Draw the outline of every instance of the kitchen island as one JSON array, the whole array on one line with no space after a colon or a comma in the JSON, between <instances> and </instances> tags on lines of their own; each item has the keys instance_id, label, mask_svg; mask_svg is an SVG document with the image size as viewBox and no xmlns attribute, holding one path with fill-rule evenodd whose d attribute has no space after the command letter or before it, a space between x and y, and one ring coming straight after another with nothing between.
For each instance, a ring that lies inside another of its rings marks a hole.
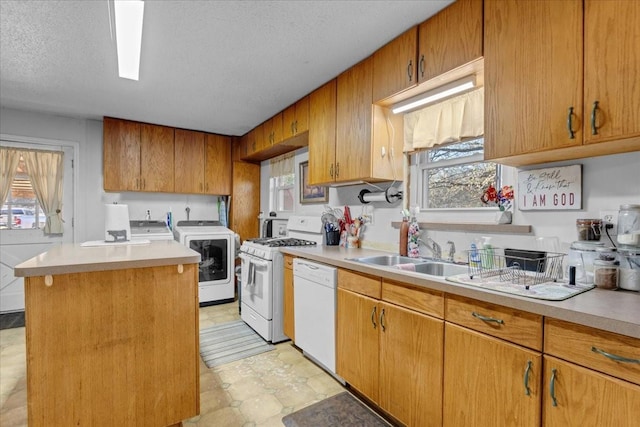
<instances>
[{"instance_id":1,"label":"kitchen island","mask_svg":"<svg viewBox=\"0 0 640 427\"><path fill-rule=\"evenodd\" d=\"M25 277L25 298L28 426L59 426L82 425L107 426L121 425L158 426L180 425L181 421L199 414L198 271L199 254L174 241L158 241L147 244L82 247L78 244L64 244L15 266L15 276Z\"/></svg>"}]
</instances>

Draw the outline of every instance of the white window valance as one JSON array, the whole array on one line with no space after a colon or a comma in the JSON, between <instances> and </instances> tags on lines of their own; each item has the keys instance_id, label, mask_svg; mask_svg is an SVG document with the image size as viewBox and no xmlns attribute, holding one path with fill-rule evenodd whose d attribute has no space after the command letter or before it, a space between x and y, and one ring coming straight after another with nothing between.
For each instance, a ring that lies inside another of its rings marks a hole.
<instances>
[{"instance_id":1,"label":"white window valance","mask_svg":"<svg viewBox=\"0 0 640 427\"><path fill-rule=\"evenodd\" d=\"M440 144L460 141L466 138L477 137L484 134L484 87L446 100L419 110L404 115L404 152L410 152L433 147Z\"/></svg>"},{"instance_id":2,"label":"white window valance","mask_svg":"<svg viewBox=\"0 0 640 427\"><path fill-rule=\"evenodd\" d=\"M295 154L292 152L274 158L270 160L270 177L273 178L286 175L293 174L295 170L295 164L294 160Z\"/></svg>"}]
</instances>

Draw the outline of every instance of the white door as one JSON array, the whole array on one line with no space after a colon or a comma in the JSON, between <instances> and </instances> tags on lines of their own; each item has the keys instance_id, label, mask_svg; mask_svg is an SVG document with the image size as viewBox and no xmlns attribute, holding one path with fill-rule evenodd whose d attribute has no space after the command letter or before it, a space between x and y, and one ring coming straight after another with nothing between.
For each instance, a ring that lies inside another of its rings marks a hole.
<instances>
[{"instance_id":1,"label":"white door","mask_svg":"<svg viewBox=\"0 0 640 427\"><path fill-rule=\"evenodd\" d=\"M0 142L1 146L12 146L24 148L47 150L60 150L64 151L63 202L63 209L64 231L62 235L46 236L41 229L36 228L14 229L0 229L0 312L11 312L24 310L24 278L15 278L13 270L14 266L41 253L46 251L54 245L74 242L73 217L75 209L74 204L74 164L75 143L67 143L59 141L53 141L16 138L15 140L4 138Z\"/></svg>"}]
</instances>

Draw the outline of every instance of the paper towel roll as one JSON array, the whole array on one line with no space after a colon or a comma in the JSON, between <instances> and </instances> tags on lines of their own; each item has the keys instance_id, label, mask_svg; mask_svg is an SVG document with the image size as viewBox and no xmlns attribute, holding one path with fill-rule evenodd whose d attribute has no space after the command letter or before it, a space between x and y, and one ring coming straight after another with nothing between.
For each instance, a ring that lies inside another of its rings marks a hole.
<instances>
[{"instance_id":1,"label":"paper towel roll","mask_svg":"<svg viewBox=\"0 0 640 427\"><path fill-rule=\"evenodd\" d=\"M131 235L129 218L128 205L118 204L107 204L105 207L105 242L117 242L128 241L131 239Z\"/></svg>"}]
</instances>

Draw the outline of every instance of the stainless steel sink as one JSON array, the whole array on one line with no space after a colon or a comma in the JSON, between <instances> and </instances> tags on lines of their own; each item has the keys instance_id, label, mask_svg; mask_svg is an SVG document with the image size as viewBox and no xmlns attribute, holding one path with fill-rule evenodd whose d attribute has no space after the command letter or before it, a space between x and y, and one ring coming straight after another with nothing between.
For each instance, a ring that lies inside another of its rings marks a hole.
<instances>
[{"instance_id":1,"label":"stainless steel sink","mask_svg":"<svg viewBox=\"0 0 640 427\"><path fill-rule=\"evenodd\" d=\"M412 258L404 256L396 255L384 255L380 256L375 256L356 258L349 259L349 260L363 263L368 264L383 266L393 266L399 264L417 264L426 262L424 259L416 258Z\"/></svg>"},{"instance_id":2,"label":"stainless steel sink","mask_svg":"<svg viewBox=\"0 0 640 427\"><path fill-rule=\"evenodd\" d=\"M383 255L381 256L374 256L348 259L348 260L376 266L391 267L401 264L412 264L416 272L430 275L443 277L466 273L467 271L467 266L422 258L413 258L396 255Z\"/></svg>"},{"instance_id":3,"label":"stainless steel sink","mask_svg":"<svg viewBox=\"0 0 640 427\"><path fill-rule=\"evenodd\" d=\"M425 262L427 263L415 264L415 271L421 273L437 276L445 277L460 274L466 273L468 269L466 265L455 264L440 262Z\"/></svg>"}]
</instances>

